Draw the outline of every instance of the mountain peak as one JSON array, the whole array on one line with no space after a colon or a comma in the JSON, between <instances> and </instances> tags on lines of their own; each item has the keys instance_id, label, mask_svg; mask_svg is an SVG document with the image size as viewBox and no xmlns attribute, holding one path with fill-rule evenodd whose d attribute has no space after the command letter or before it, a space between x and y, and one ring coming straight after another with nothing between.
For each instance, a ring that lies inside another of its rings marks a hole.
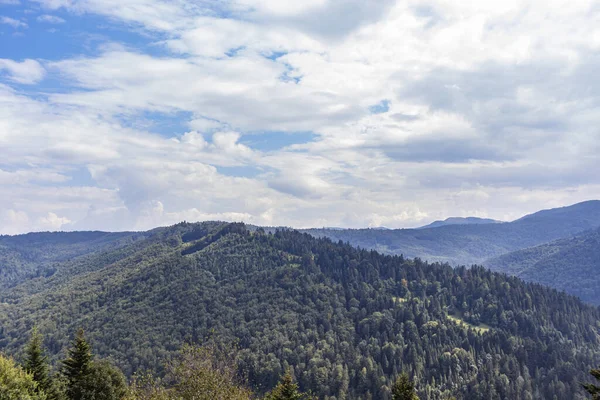
<instances>
[{"instance_id":1,"label":"mountain peak","mask_svg":"<svg viewBox=\"0 0 600 400\"><path fill-rule=\"evenodd\" d=\"M427 225L417 228L418 229L433 228L442 226L453 225L472 225L489 224L502 223L503 221L496 220L487 218L471 217L450 217L444 220L438 220L431 223Z\"/></svg>"},{"instance_id":2,"label":"mountain peak","mask_svg":"<svg viewBox=\"0 0 600 400\"><path fill-rule=\"evenodd\" d=\"M596 213L600 212L600 200L589 200L586 201L567 206L549 209L541 210L531 214L526 215L515 221L520 221L535 218L560 218L561 216L573 218L577 216L586 217L587 213L592 212Z\"/></svg>"}]
</instances>

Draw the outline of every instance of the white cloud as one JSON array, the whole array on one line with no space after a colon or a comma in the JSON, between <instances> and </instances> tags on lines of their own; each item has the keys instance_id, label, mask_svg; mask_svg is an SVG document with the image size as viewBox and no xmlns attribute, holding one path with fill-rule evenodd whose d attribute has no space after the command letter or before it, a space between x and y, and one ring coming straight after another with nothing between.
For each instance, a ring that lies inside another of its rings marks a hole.
<instances>
[{"instance_id":1,"label":"white cloud","mask_svg":"<svg viewBox=\"0 0 600 400\"><path fill-rule=\"evenodd\" d=\"M15 82L23 84L33 84L42 80L46 74L44 67L36 60L27 59L21 62L8 59L0 59L0 72L7 71L9 74L9 79Z\"/></svg>"},{"instance_id":2,"label":"white cloud","mask_svg":"<svg viewBox=\"0 0 600 400\"><path fill-rule=\"evenodd\" d=\"M50 212L45 216L41 217L37 220L39 230L56 231L60 230L63 226L68 224L71 222L68 218L60 217L54 213Z\"/></svg>"},{"instance_id":3,"label":"white cloud","mask_svg":"<svg viewBox=\"0 0 600 400\"><path fill-rule=\"evenodd\" d=\"M8 17L4 16L0 16L0 24L4 24L9 25L16 29L24 28L28 28L28 27L27 23ZM15 4L13 3L6 3L9 4Z\"/></svg>"},{"instance_id":4,"label":"white cloud","mask_svg":"<svg viewBox=\"0 0 600 400\"><path fill-rule=\"evenodd\" d=\"M3 210L0 214L0 225L1 227L0 234L16 234L23 233L23 229L29 226L29 219L28 214L22 211L18 211L11 209Z\"/></svg>"},{"instance_id":5,"label":"white cloud","mask_svg":"<svg viewBox=\"0 0 600 400\"><path fill-rule=\"evenodd\" d=\"M412 226L453 215L511 219L539 209L600 197L599 159L600 91L600 29L598 9L589 0L559 1L514 0L503 2L314 0L296 3L266 0L209 1L123 0L38 0L48 11L63 8L73 14L95 13L149 36L155 50L152 55L133 45L106 45L101 52L48 62L1 60L0 67L14 83L36 83L48 72L70 85L59 93L32 97L0 84L0 147L6 150L0 175L0 209L13 210L10 232L30 230L55 223L62 229L144 229L181 220L224 219L271 225L316 226ZM143 124L148 114L175 116L189 132L150 134L151 124ZM372 115L369 108L385 100L389 102L389 111ZM298 132L313 132L306 143L288 144ZM261 145L260 133L264 131L279 144ZM74 171L86 171L82 182L70 178Z\"/></svg>"},{"instance_id":6,"label":"white cloud","mask_svg":"<svg viewBox=\"0 0 600 400\"><path fill-rule=\"evenodd\" d=\"M33 181L51 183L60 183L68 181L68 177L60 173L50 170L30 168L26 170L19 170L12 172L0 170L0 185L22 185L27 184Z\"/></svg>"},{"instance_id":7,"label":"white cloud","mask_svg":"<svg viewBox=\"0 0 600 400\"><path fill-rule=\"evenodd\" d=\"M212 120L204 118L198 118L192 120L188 123L189 127L195 130L202 131L207 131L222 128L223 124L217 121Z\"/></svg>"},{"instance_id":8,"label":"white cloud","mask_svg":"<svg viewBox=\"0 0 600 400\"><path fill-rule=\"evenodd\" d=\"M328 2L325 0L309 0L301 2L283 2L275 0L240 0L235 3L233 7L237 7L241 10L245 10L259 14L267 13L265 14L284 16L290 16L308 12L317 8L322 7Z\"/></svg>"},{"instance_id":9,"label":"white cloud","mask_svg":"<svg viewBox=\"0 0 600 400\"><path fill-rule=\"evenodd\" d=\"M37 21L40 22L48 23L53 24L61 24L67 22L62 18L57 16L45 14L46 15L41 15L37 17Z\"/></svg>"}]
</instances>

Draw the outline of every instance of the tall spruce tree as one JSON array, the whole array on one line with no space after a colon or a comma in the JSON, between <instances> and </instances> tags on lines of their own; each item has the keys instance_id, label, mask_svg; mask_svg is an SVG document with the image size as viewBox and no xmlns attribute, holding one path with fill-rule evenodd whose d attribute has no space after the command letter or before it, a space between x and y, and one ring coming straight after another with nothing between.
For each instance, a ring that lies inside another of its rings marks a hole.
<instances>
[{"instance_id":1,"label":"tall spruce tree","mask_svg":"<svg viewBox=\"0 0 600 400\"><path fill-rule=\"evenodd\" d=\"M62 361L62 372L67 382L66 393L69 400L82 400L85 389L86 379L92 368L92 356L91 347L85 338L83 329L79 329L72 343L71 347L68 351L68 358Z\"/></svg>"},{"instance_id":2,"label":"tall spruce tree","mask_svg":"<svg viewBox=\"0 0 600 400\"><path fill-rule=\"evenodd\" d=\"M402 374L398 376L394 383L392 387L392 400L418 400L415 389L415 385L406 373L402 373Z\"/></svg>"},{"instance_id":3,"label":"tall spruce tree","mask_svg":"<svg viewBox=\"0 0 600 400\"><path fill-rule=\"evenodd\" d=\"M25 349L25 359L23 367L26 372L30 374L37 385L35 390L39 393L43 392L48 400L60 400L63 398L58 386L50 373L50 369L43 345L43 337L34 326L30 340Z\"/></svg>"},{"instance_id":4,"label":"tall spruce tree","mask_svg":"<svg viewBox=\"0 0 600 400\"><path fill-rule=\"evenodd\" d=\"M591 394L593 400L600 400L600 387L596 385L589 383L591 384L583 384L583 386L589 394ZM593 369L589 372L593 377L600 381L600 369Z\"/></svg>"},{"instance_id":5,"label":"tall spruce tree","mask_svg":"<svg viewBox=\"0 0 600 400\"><path fill-rule=\"evenodd\" d=\"M34 328L29 342L25 350L25 359L24 368L26 372L32 375L33 379L37 384L36 391L41 391L47 394L52 393L53 385L49 373L49 368L47 358L42 347L43 339L36 328Z\"/></svg>"},{"instance_id":6,"label":"tall spruce tree","mask_svg":"<svg viewBox=\"0 0 600 400\"><path fill-rule=\"evenodd\" d=\"M300 391L297 383L295 383L292 377L290 369L288 370L282 378L276 387L267 395L266 400L307 400L311 399L311 396L305 394Z\"/></svg>"}]
</instances>

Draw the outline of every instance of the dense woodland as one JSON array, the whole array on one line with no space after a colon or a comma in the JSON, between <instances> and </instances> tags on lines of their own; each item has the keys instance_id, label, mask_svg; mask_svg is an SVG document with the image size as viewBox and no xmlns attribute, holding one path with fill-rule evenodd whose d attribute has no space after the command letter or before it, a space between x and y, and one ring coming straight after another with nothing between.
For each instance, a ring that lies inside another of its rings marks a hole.
<instances>
[{"instance_id":1,"label":"dense woodland","mask_svg":"<svg viewBox=\"0 0 600 400\"><path fill-rule=\"evenodd\" d=\"M113 361L128 377L147 371L164 376L166 362L186 343L201 344L214 337L239 346L239 367L254 392L263 394L275 386L287 369L292 371L302 391L311 391L321 399L389 399L394 378L404 372L413 378L422 399L466 398L471 399L586 399L580 382L587 380L587 371L600 363L600 311L572 297L548 288L489 271L481 267L459 268L385 255L287 230L269 234L259 229L250 231L242 224L202 223L181 225L154 230L131 242L55 264L55 274L31 279L2 292L0 299L0 348L19 359L34 324L44 336L50 358L56 363L64 354L72 333L83 326L100 357Z\"/></svg>"},{"instance_id":2,"label":"dense woodland","mask_svg":"<svg viewBox=\"0 0 600 400\"><path fill-rule=\"evenodd\" d=\"M0 235L0 290L15 286L28 280L38 277L50 277L57 271L57 267L62 263L84 255L104 252L130 244L145 237L145 234L135 233L78 232L77 233L57 232L50 233L46 232L12 236Z\"/></svg>"},{"instance_id":3,"label":"dense woodland","mask_svg":"<svg viewBox=\"0 0 600 400\"><path fill-rule=\"evenodd\" d=\"M542 245L517 251L486 261L485 265L493 270L501 271L521 278L525 280L539 283L559 289L575 295L586 301L596 305L600 305L600 276L598 272L600 265L600 228L568 238Z\"/></svg>"},{"instance_id":4,"label":"dense woodland","mask_svg":"<svg viewBox=\"0 0 600 400\"><path fill-rule=\"evenodd\" d=\"M35 329L26 347L23 364L19 365L12 359L0 355L0 399L5 400L259 400L316 400L315 396L300 391L289 369L276 386L264 396L254 394L238 371L236 350L212 343L202 347L184 346L179 354L166 366L167 374L162 379L152 375L133 376L129 385L122 372L108 361L96 358L83 330L79 330L67 352L67 357L60 361L58 368L52 370L48 362L41 335ZM392 400L417 400L414 384L405 373L397 377L392 389Z\"/></svg>"}]
</instances>

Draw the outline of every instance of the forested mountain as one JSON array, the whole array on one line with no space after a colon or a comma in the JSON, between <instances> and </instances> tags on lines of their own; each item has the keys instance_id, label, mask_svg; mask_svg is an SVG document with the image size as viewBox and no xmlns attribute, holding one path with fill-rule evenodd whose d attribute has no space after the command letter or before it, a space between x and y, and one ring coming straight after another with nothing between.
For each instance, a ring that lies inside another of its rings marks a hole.
<instances>
[{"instance_id":1,"label":"forested mountain","mask_svg":"<svg viewBox=\"0 0 600 400\"><path fill-rule=\"evenodd\" d=\"M129 244L136 240L143 238L144 234L130 233L78 232L57 232L53 233L46 232L42 233L32 233L14 236L8 236L0 235L0 290L16 285L29 279L41 276L50 276L55 273L58 264L84 255L101 252L112 248L115 249Z\"/></svg>"},{"instance_id":2,"label":"forested mountain","mask_svg":"<svg viewBox=\"0 0 600 400\"><path fill-rule=\"evenodd\" d=\"M526 249L517 251L488 260L484 264L494 270L505 272L522 278L526 280L536 282L563 290L593 304L600 305L600 228L573 237Z\"/></svg>"},{"instance_id":3,"label":"forested mountain","mask_svg":"<svg viewBox=\"0 0 600 400\"><path fill-rule=\"evenodd\" d=\"M380 230L366 229L329 230L325 229L311 229L303 231L318 237L328 237L335 241L343 241L362 248L373 249L386 254L402 254L406 257L419 257L426 260L448 262L454 265L482 263L487 259L517 250L572 236L583 231L595 228L600 226L600 201L595 200L576 204L571 206L538 212L509 223L466 225L450 225L433 228L419 229Z\"/></svg>"},{"instance_id":4,"label":"forested mountain","mask_svg":"<svg viewBox=\"0 0 600 400\"><path fill-rule=\"evenodd\" d=\"M260 229L250 231L242 224L209 223L181 224L144 233L128 244L85 254L55 265L55 273L50 277L41 276L0 292L0 350L18 356L35 324L46 339L46 345L53 359L63 356L71 333L83 326L99 356L112 358L128 375L147 369L161 373L165 360L187 342L200 343L208 337L239 345L241 366L252 386L259 391L271 389L289 366L303 391L311 389L322 399L388 399L393 378L404 371L414 379L422 399L445 399L453 395L460 399L586 399L580 381L587 381L587 370L600 364L600 310L566 294L479 267L469 268L427 263L398 256L388 256L288 230L269 234Z\"/></svg>"},{"instance_id":5,"label":"forested mountain","mask_svg":"<svg viewBox=\"0 0 600 400\"><path fill-rule=\"evenodd\" d=\"M502 223L502 221L487 218L469 217L450 217L444 220L438 220L417 229L433 228L442 226L453 225L476 225L483 224Z\"/></svg>"}]
</instances>

